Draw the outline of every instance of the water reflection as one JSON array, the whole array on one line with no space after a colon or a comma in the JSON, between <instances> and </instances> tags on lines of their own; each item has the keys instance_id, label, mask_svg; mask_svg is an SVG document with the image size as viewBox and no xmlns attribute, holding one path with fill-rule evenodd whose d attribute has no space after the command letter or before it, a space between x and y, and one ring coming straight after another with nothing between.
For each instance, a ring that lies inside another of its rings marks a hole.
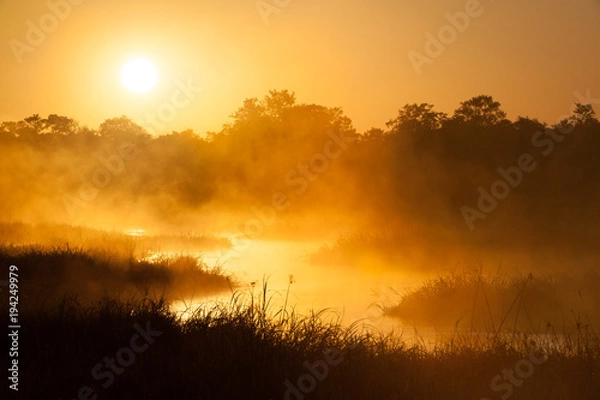
<instances>
[{"instance_id":1,"label":"water reflection","mask_svg":"<svg viewBox=\"0 0 600 400\"><path fill-rule=\"evenodd\" d=\"M343 325L355 323L362 329L388 332L392 330L403 331L412 337L413 327L403 326L398 320L382 316L381 304L397 301L404 289L418 286L423 277L404 273L395 266L374 266L373 270L369 270L340 266L324 266L309 262L309 256L324 243L309 241L287 241L253 240L241 251L236 250L204 252L186 252L185 255L197 257L210 267L217 265L221 267L226 274L231 274L241 286L236 289L257 296L262 289L262 283L267 282L267 294L273 314L285 307L289 311L293 308L297 313L304 314L325 309L339 317ZM230 302L232 291L225 291L215 295L183 299L173 302L173 310L179 313L185 318L200 304L210 304L216 302ZM144 259L148 261L154 261L162 257L175 257L182 254L173 252L155 252L147 255Z\"/></svg>"}]
</instances>

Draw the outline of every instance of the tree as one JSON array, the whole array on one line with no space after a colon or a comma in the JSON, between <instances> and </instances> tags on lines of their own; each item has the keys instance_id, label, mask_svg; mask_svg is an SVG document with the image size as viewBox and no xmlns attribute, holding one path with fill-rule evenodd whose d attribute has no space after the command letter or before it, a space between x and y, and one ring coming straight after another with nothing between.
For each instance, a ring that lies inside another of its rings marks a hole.
<instances>
[{"instance_id":1,"label":"tree","mask_svg":"<svg viewBox=\"0 0 600 400\"><path fill-rule=\"evenodd\" d=\"M43 126L46 133L61 135L75 134L78 130L78 126L77 122L70 118L64 116L60 116L55 114L50 114L47 118L42 121Z\"/></svg>"},{"instance_id":2,"label":"tree","mask_svg":"<svg viewBox=\"0 0 600 400\"><path fill-rule=\"evenodd\" d=\"M533 118L533 119L528 117L518 116L516 120L512 124L515 129L520 132L534 133L538 131L543 131L546 127L546 125L538 120L539 119Z\"/></svg>"},{"instance_id":3,"label":"tree","mask_svg":"<svg viewBox=\"0 0 600 400\"><path fill-rule=\"evenodd\" d=\"M234 112L231 116L235 121L234 123L248 122L259 117L263 117L265 114L265 108L257 98L250 98L244 100L243 106Z\"/></svg>"},{"instance_id":4,"label":"tree","mask_svg":"<svg viewBox=\"0 0 600 400\"><path fill-rule=\"evenodd\" d=\"M16 139L18 136L18 123L10 121L5 121L0 124L0 139Z\"/></svg>"},{"instance_id":5,"label":"tree","mask_svg":"<svg viewBox=\"0 0 600 400\"><path fill-rule=\"evenodd\" d=\"M38 134L41 129L42 125L42 118L38 115L40 114L33 114L33 115L24 119L24 120L28 126L32 128L37 132L38 132Z\"/></svg>"},{"instance_id":6,"label":"tree","mask_svg":"<svg viewBox=\"0 0 600 400\"><path fill-rule=\"evenodd\" d=\"M39 114L33 114L32 116L28 117L23 120L15 122L6 122L2 124L3 126L2 130L9 132L15 137L19 138L19 140L34 141L38 138L41 133L42 129L42 120Z\"/></svg>"},{"instance_id":7,"label":"tree","mask_svg":"<svg viewBox=\"0 0 600 400\"><path fill-rule=\"evenodd\" d=\"M386 134L382 129L372 127L361 135L360 140L363 142L377 142L381 141L385 138Z\"/></svg>"},{"instance_id":8,"label":"tree","mask_svg":"<svg viewBox=\"0 0 600 400\"><path fill-rule=\"evenodd\" d=\"M430 132L439 129L447 116L445 113L433 111L433 105L426 103L414 104L406 104L403 108L398 111L398 115L395 119L391 120L386 123L387 126L393 134L397 134L400 132L414 133L419 132Z\"/></svg>"},{"instance_id":9,"label":"tree","mask_svg":"<svg viewBox=\"0 0 600 400\"><path fill-rule=\"evenodd\" d=\"M595 112L591 104L587 104L575 103L573 110L573 114L569 117L569 121L576 126L588 126L593 124L598 123L598 121L595 116Z\"/></svg>"},{"instance_id":10,"label":"tree","mask_svg":"<svg viewBox=\"0 0 600 400\"><path fill-rule=\"evenodd\" d=\"M261 101L256 98L245 99L243 105L230 116L234 120L232 124L225 125L225 131L234 132L239 130L238 128L248 124L255 124L259 122L265 123L269 120L281 120L285 112L295 106L295 94L286 90L281 91L271 90L267 96Z\"/></svg>"},{"instance_id":11,"label":"tree","mask_svg":"<svg viewBox=\"0 0 600 400\"><path fill-rule=\"evenodd\" d=\"M494 126L506 121L506 113L500 109L501 104L493 99L491 96L481 95L461 103L460 107L455 110L453 120L457 121L461 123L483 127L487 127Z\"/></svg>"},{"instance_id":12,"label":"tree","mask_svg":"<svg viewBox=\"0 0 600 400\"><path fill-rule=\"evenodd\" d=\"M134 122L126 116L122 116L105 120L99 127L98 133L101 137L110 139L116 141L118 140L123 141L129 141L135 139L145 139L149 137L149 135L146 130Z\"/></svg>"},{"instance_id":13,"label":"tree","mask_svg":"<svg viewBox=\"0 0 600 400\"><path fill-rule=\"evenodd\" d=\"M268 115L278 119L282 118L285 111L286 110L294 106L296 100L294 91L290 93L288 90L277 91L272 89L267 96L266 95L262 103Z\"/></svg>"}]
</instances>

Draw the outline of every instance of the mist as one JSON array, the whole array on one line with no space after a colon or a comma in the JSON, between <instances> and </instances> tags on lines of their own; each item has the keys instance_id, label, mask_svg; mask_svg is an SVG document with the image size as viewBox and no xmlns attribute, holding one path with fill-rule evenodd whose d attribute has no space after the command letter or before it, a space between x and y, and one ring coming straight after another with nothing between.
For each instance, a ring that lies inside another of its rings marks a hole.
<instances>
[{"instance_id":1,"label":"mist","mask_svg":"<svg viewBox=\"0 0 600 400\"><path fill-rule=\"evenodd\" d=\"M358 132L341 108L297 103L294 92L272 90L262 98L245 99L219 132L176 131L152 134L126 116L107 119L94 130L64 115L35 116L0 123L1 178L0 260L21 270L22 312L32 316L53 309L73 322L103 312L158 313L179 326L203 326L202 318L226 321L273 325L275 332L295 332L297 315L312 315L308 326L344 327L382 336L386 347L396 331L404 341L427 351L443 342L448 332L490 335L532 335L560 342L566 352L572 336L596 330L600 322L598 227L600 126L591 104L574 103L568 116L552 125L525 116L509 121L499 102L485 94L463 101L452 115L436 111L433 104L406 104L382 127Z\"/></svg>"},{"instance_id":2,"label":"mist","mask_svg":"<svg viewBox=\"0 0 600 400\"><path fill-rule=\"evenodd\" d=\"M574 103L570 116L552 125L527 116L508 121L500 103L489 96L477 96L460 103L452 116L436 111L432 104L406 104L382 127L358 133L342 109L312 104L298 104L293 92L272 90L261 99L246 99L219 132L197 133L191 130L152 135L125 116L110 118L94 130L62 115L32 116L20 121L4 121L0 126L2 149L2 180L3 240L5 245L46 244L91 248L90 241L40 226L70 226L119 234L139 230L139 236L157 238L152 245L133 242L131 254L141 259L156 251L201 251L212 260L244 259L244 252L256 241L309 243L303 253L310 264L356 276L367 274L372 285L392 287L394 283L379 278L395 272L414 282L457 268L505 273L564 274L583 276L597 266L598 218L598 158L600 127L591 105ZM204 236L227 243L217 252L201 244L180 242L184 235ZM11 229L18 223L29 224L31 231ZM253 263L269 262L266 253L263 260L253 259ZM591 299L591 314L599 304Z\"/></svg>"}]
</instances>

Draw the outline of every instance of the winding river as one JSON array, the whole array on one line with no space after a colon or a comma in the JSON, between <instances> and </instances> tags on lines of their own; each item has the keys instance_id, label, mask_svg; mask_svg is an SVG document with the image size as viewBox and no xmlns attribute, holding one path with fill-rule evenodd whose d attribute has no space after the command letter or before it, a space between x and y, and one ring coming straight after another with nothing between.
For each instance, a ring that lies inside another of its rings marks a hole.
<instances>
[{"instance_id":1,"label":"winding river","mask_svg":"<svg viewBox=\"0 0 600 400\"><path fill-rule=\"evenodd\" d=\"M399 321L383 316L380 309L373 305L398 300L403 290L418 286L422 281L422 277L411 276L390 268L375 266L369 269L315 264L310 261L310 255L322 246L323 242L305 241L253 240L242 249L223 252L208 252L196 253L208 266L221 265L225 273L232 274L242 286L238 289L257 296L261 293L263 281L266 280L273 312L282 309L287 299L287 311L294 307L296 312L305 315L312 311L327 310L327 315L334 319L337 315L345 326L356 322L360 328L379 331L400 330L404 328ZM184 299L173 304L175 310L182 311L187 307L210 301L219 301L228 302L231 298L231 292L227 291L215 296Z\"/></svg>"}]
</instances>

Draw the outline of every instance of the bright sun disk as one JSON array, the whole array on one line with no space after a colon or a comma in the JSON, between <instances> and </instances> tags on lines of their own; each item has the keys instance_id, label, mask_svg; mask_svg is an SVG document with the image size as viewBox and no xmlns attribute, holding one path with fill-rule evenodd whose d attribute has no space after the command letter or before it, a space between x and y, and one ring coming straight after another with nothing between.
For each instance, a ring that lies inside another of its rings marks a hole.
<instances>
[{"instance_id":1,"label":"bright sun disk","mask_svg":"<svg viewBox=\"0 0 600 400\"><path fill-rule=\"evenodd\" d=\"M145 93L152 89L155 85L157 80L157 71L153 63L146 59L141 58L137 58L128 61L123 67L121 71L121 80L125 87L131 91L137 93Z\"/></svg>"}]
</instances>

